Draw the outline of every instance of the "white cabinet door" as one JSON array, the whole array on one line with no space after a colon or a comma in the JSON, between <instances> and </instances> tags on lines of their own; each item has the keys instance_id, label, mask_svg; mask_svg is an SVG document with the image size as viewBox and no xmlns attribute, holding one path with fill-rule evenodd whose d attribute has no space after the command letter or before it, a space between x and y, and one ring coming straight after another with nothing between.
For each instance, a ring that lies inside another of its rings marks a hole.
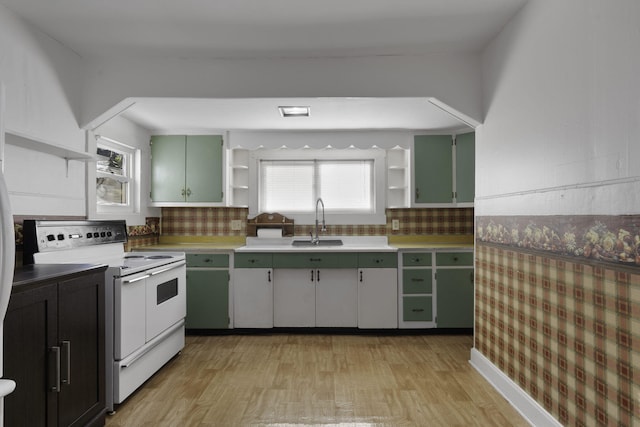
<instances>
[{"instance_id":1,"label":"white cabinet door","mask_svg":"<svg viewBox=\"0 0 640 427\"><path fill-rule=\"evenodd\" d=\"M315 325L318 327L357 327L357 273L356 269L318 269L316 272L315 302L316 312L316 318Z\"/></svg>"},{"instance_id":2,"label":"white cabinet door","mask_svg":"<svg viewBox=\"0 0 640 427\"><path fill-rule=\"evenodd\" d=\"M239 268L234 270L234 281L233 285L234 293L234 328L271 328L274 326L273 317L273 271L269 268Z\"/></svg>"},{"instance_id":3,"label":"white cabinet door","mask_svg":"<svg viewBox=\"0 0 640 427\"><path fill-rule=\"evenodd\" d=\"M397 269L393 268L363 268L358 270L358 328L395 328L398 326L397 301L398 296L397 283Z\"/></svg>"},{"instance_id":4,"label":"white cabinet door","mask_svg":"<svg viewBox=\"0 0 640 427\"><path fill-rule=\"evenodd\" d=\"M315 292L316 280L315 275L316 269L308 269L274 269L273 297L274 307L274 312L273 319L275 327L315 327Z\"/></svg>"}]
</instances>

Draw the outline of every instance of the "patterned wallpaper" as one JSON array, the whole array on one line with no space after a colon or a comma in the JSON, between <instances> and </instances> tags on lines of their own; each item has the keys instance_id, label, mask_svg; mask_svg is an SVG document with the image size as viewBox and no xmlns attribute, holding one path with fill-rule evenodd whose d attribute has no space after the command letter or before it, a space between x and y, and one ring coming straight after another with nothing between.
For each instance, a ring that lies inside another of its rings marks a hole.
<instances>
[{"instance_id":1,"label":"patterned wallpaper","mask_svg":"<svg viewBox=\"0 0 640 427\"><path fill-rule=\"evenodd\" d=\"M603 238L615 239L614 245L624 249L627 235L635 233L631 223L639 219L635 218L582 218L584 227L575 226L576 250L566 251L551 246L529 247L520 238L505 242L487 242L487 218L478 218L478 230L476 246L476 288L475 347L564 425L581 426L631 426L640 419L640 270L635 262L623 261L605 256L586 256L585 248L603 247ZM554 225L548 216L513 222L524 226L543 223L551 229L560 230L572 220L564 217ZM504 219L492 218L493 227L499 228ZM592 226L599 230L597 243ZM539 234L536 242L544 242Z\"/></svg>"},{"instance_id":2,"label":"patterned wallpaper","mask_svg":"<svg viewBox=\"0 0 640 427\"><path fill-rule=\"evenodd\" d=\"M418 209L386 209L387 225L327 225L326 235L356 235L375 236L396 235L473 234L473 208L439 208L433 209L422 208ZM162 208L162 215L161 234L173 236L180 235L220 236L246 236L246 221L248 214L248 208L189 208ZM312 225L296 225L294 229L294 235L306 236L316 228ZM231 230L231 220L242 220L241 230L237 231ZM393 231L391 225L392 219L398 219L400 223L400 230Z\"/></svg>"}]
</instances>

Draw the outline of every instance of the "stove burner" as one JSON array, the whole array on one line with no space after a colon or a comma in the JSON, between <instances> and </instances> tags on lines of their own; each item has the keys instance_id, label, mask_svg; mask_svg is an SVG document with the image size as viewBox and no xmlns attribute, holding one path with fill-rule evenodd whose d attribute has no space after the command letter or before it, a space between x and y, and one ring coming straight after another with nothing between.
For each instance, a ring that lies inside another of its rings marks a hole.
<instances>
[{"instance_id":1,"label":"stove burner","mask_svg":"<svg viewBox=\"0 0 640 427\"><path fill-rule=\"evenodd\" d=\"M128 255L123 258L128 259L134 259L145 258L144 256L140 255Z\"/></svg>"},{"instance_id":2,"label":"stove burner","mask_svg":"<svg viewBox=\"0 0 640 427\"><path fill-rule=\"evenodd\" d=\"M150 256L147 256L146 259L167 259L174 258L170 255L154 255Z\"/></svg>"}]
</instances>

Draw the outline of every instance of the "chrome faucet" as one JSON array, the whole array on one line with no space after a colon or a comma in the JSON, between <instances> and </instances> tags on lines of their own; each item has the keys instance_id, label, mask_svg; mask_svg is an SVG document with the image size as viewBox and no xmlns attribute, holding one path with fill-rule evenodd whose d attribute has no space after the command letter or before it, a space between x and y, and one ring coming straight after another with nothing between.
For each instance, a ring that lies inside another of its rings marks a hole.
<instances>
[{"instance_id":1,"label":"chrome faucet","mask_svg":"<svg viewBox=\"0 0 640 427\"><path fill-rule=\"evenodd\" d=\"M319 230L318 209L318 205L321 204L322 206L322 227L321 231L326 232L327 230L325 220L325 208L323 200L319 197L316 202L315 213L315 238L312 234L311 239L312 243L319 244Z\"/></svg>"}]
</instances>

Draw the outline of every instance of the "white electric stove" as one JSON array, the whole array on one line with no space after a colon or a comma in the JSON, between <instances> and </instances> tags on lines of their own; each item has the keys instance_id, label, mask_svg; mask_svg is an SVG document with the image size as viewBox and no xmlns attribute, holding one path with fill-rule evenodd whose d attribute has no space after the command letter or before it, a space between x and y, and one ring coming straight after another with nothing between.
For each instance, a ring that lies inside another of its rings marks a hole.
<instances>
[{"instance_id":1,"label":"white electric stove","mask_svg":"<svg viewBox=\"0 0 640 427\"><path fill-rule=\"evenodd\" d=\"M110 412L114 412L114 405L121 403L134 391L184 347L184 319L186 315L186 269L185 254L181 252L124 252L124 244L127 238L125 221L48 221L24 220L24 264L78 263L107 264L105 280L106 393L107 407Z\"/></svg>"}]
</instances>

